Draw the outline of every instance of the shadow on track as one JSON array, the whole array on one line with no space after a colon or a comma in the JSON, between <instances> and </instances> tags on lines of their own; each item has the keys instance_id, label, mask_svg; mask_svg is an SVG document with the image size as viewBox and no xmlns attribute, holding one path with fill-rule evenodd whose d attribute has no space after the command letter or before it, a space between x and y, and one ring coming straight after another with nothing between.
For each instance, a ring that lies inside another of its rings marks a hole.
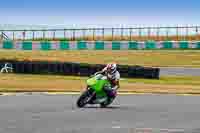
<instances>
[{"instance_id":1,"label":"shadow on track","mask_svg":"<svg viewBox=\"0 0 200 133\"><path fill-rule=\"evenodd\" d=\"M95 109L99 109L97 108L104 109L120 109L120 106L110 106L103 108L99 106L86 106L83 108Z\"/></svg>"},{"instance_id":2,"label":"shadow on track","mask_svg":"<svg viewBox=\"0 0 200 133\"><path fill-rule=\"evenodd\" d=\"M103 108L97 105L88 105L82 108L83 109L99 109L99 110L103 109L103 110L107 109L110 110L108 109L119 110L128 110L132 108L127 106L113 105Z\"/></svg>"}]
</instances>

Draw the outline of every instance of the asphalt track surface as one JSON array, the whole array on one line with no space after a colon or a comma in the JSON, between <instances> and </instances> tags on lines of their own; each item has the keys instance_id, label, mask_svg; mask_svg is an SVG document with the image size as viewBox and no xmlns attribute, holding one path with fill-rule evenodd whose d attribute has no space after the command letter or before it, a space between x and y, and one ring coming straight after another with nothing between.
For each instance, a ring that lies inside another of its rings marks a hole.
<instances>
[{"instance_id":1,"label":"asphalt track surface","mask_svg":"<svg viewBox=\"0 0 200 133\"><path fill-rule=\"evenodd\" d=\"M160 68L160 76L200 76L200 68Z\"/></svg>"},{"instance_id":2,"label":"asphalt track surface","mask_svg":"<svg viewBox=\"0 0 200 133\"><path fill-rule=\"evenodd\" d=\"M88 106L82 109L77 108L75 102L76 104L77 95L46 95L36 94L34 95L1 96L0 97L0 133L104 133L174 133L200 133L200 96L189 96L167 95L120 95L112 105L108 108L100 108L97 106Z\"/></svg>"}]
</instances>

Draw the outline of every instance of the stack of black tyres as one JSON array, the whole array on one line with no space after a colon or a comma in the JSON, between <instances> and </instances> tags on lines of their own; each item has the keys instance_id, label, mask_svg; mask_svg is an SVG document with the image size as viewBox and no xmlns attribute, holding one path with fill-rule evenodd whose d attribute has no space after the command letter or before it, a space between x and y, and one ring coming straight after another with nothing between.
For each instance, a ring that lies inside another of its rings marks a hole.
<instances>
[{"instance_id":1,"label":"stack of black tyres","mask_svg":"<svg viewBox=\"0 0 200 133\"><path fill-rule=\"evenodd\" d=\"M33 74L48 74L65 75L84 76L89 76L93 74L98 71L102 70L105 66L105 64L92 64L82 63L62 62L52 62L36 61L30 62L32 61L25 61L1 60L0 63L0 68L2 68L6 62L7 62L11 63L13 67L14 73ZM159 79L160 68L157 68L146 67L138 66L120 65L118 66L118 70L120 73L121 77L128 78L142 78L155 79Z\"/></svg>"}]
</instances>

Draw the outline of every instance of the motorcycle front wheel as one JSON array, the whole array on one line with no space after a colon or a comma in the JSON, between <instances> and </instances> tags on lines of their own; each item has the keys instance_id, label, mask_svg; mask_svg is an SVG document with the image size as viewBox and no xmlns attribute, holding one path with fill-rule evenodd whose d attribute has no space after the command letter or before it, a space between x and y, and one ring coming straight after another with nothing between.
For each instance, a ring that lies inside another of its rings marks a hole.
<instances>
[{"instance_id":1,"label":"motorcycle front wheel","mask_svg":"<svg viewBox=\"0 0 200 133\"><path fill-rule=\"evenodd\" d=\"M77 101L77 107L82 108L89 102L92 97L91 92L90 94L89 90L87 90L83 92Z\"/></svg>"}]
</instances>

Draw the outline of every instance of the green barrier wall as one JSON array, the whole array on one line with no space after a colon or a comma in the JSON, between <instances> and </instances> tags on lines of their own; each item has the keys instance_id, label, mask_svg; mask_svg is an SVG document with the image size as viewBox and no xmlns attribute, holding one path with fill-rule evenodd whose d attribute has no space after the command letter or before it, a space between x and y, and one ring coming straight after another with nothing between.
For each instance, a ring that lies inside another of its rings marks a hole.
<instances>
[{"instance_id":1,"label":"green barrier wall","mask_svg":"<svg viewBox=\"0 0 200 133\"><path fill-rule=\"evenodd\" d=\"M142 49L146 50L151 49L167 49L171 50L176 49L200 49L200 41L198 42L181 41L179 42L167 41L161 42L149 41L142 43L144 42L128 41L130 42L124 41L126 42L118 41L109 42L99 41L94 42L78 41L73 42L65 41L59 41L61 42L55 44L55 42L47 41L38 42L24 41L25 42L17 41L14 42L10 41L3 41L2 43L1 41L0 47L1 49L5 49L32 50L71 50L69 49L78 50L88 50L86 49L95 50L105 50L109 49L116 50L133 50Z\"/></svg>"},{"instance_id":2,"label":"green barrier wall","mask_svg":"<svg viewBox=\"0 0 200 133\"><path fill-rule=\"evenodd\" d=\"M100 42L99 41L95 42L95 50L104 50L104 42Z\"/></svg>"},{"instance_id":3,"label":"green barrier wall","mask_svg":"<svg viewBox=\"0 0 200 133\"><path fill-rule=\"evenodd\" d=\"M128 49L132 50L133 49L138 49L138 43L136 42L129 42L129 46Z\"/></svg>"},{"instance_id":4,"label":"green barrier wall","mask_svg":"<svg viewBox=\"0 0 200 133\"><path fill-rule=\"evenodd\" d=\"M51 48L51 43L49 42L41 42L41 50L50 50Z\"/></svg>"},{"instance_id":5,"label":"green barrier wall","mask_svg":"<svg viewBox=\"0 0 200 133\"><path fill-rule=\"evenodd\" d=\"M25 50L32 50L32 42L23 42L22 45L22 49Z\"/></svg>"},{"instance_id":6,"label":"green barrier wall","mask_svg":"<svg viewBox=\"0 0 200 133\"><path fill-rule=\"evenodd\" d=\"M189 47L188 48L189 43L185 41L181 42L179 42L180 48L183 49L188 49Z\"/></svg>"},{"instance_id":7,"label":"green barrier wall","mask_svg":"<svg viewBox=\"0 0 200 133\"><path fill-rule=\"evenodd\" d=\"M60 44L60 49L63 50L68 50L69 48L69 42L67 41L61 41Z\"/></svg>"},{"instance_id":8,"label":"green barrier wall","mask_svg":"<svg viewBox=\"0 0 200 133\"><path fill-rule=\"evenodd\" d=\"M148 41L145 43L146 49L156 49L156 43L153 41Z\"/></svg>"},{"instance_id":9,"label":"green barrier wall","mask_svg":"<svg viewBox=\"0 0 200 133\"><path fill-rule=\"evenodd\" d=\"M173 47L173 43L169 41L165 41L167 42L163 42L163 49L172 49Z\"/></svg>"},{"instance_id":10,"label":"green barrier wall","mask_svg":"<svg viewBox=\"0 0 200 133\"><path fill-rule=\"evenodd\" d=\"M120 50L120 42L112 42L112 50Z\"/></svg>"},{"instance_id":11,"label":"green barrier wall","mask_svg":"<svg viewBox=\"0 0 200 133\"><path fill-rule=\"evenodd\" d=\"M13 45L14 46L12 41L4 41L3 44L3 48L6 49L13 49Z\"/></svg>"},{"instance_id":12,"label":"green barrier wall","mask_svg":"<svg viewBox=\"0 0 200 133\"><path fill-rule=\"evenodd\" d=\"M87 49L87 47L86 42L82 41L81 41L79 42L78 42L77 46L78 50L82 50Z\"/></svg>"},{"instance_id":13,"label":"green barrier wall","mask_svg":"<svg viewBox=\"0 0 200 133\"><path fill-rule=\"evenodd\" d=\"M200 42L197 42L197 49L200 49Z\"/></svg>"}]
</instances>

